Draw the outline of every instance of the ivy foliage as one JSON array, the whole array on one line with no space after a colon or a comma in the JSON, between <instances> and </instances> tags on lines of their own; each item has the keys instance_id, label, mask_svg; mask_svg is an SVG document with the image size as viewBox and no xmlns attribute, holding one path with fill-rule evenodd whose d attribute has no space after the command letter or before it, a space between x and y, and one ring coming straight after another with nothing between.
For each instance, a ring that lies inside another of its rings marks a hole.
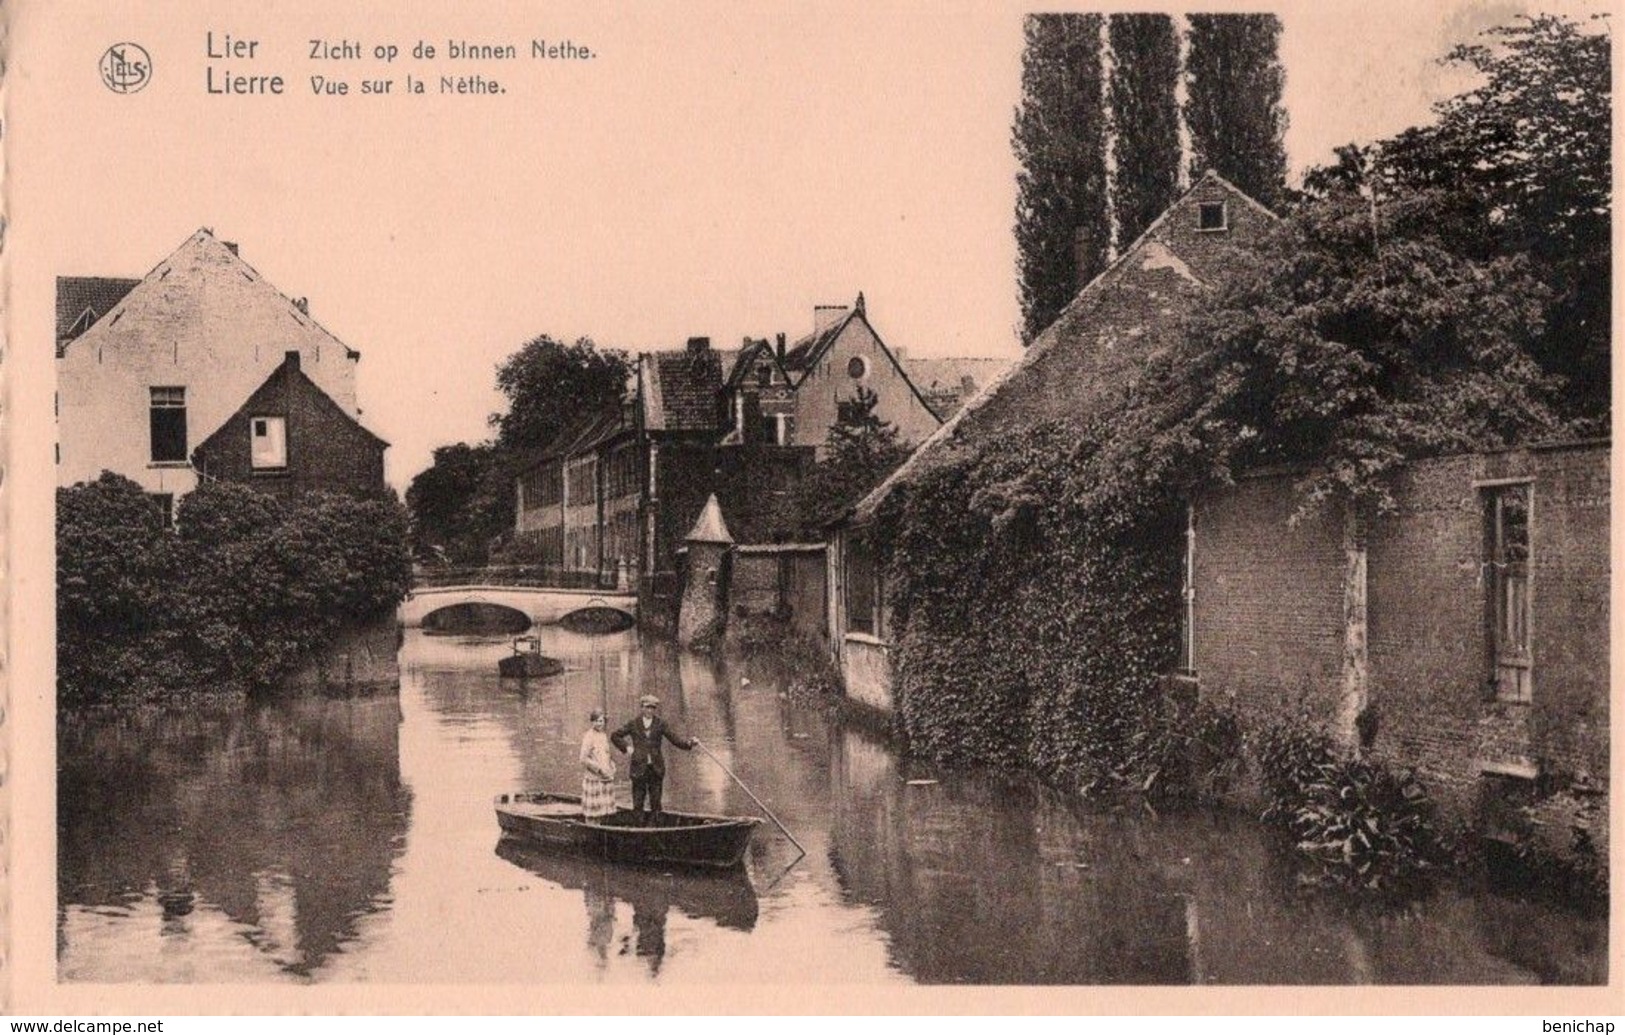
<instances>
[{"instance_id":1,"label":"ivy foliage","mask_svg":"<svg viewBox=\"0 0 1625 1035\"><path fill-rule=\"evenodd\" d=\"M973 427L891 495L879 514L878 541L892 548L888 566L896 625L898 706L916 749L941 758L1032 768L1054 780L1087 788L1118 782L1145 786L1168 723L1156 682L1176 664L1185 498L1264 465L1299 468L1301 510L1337 503L1378 515L1392 506L1389 480L1403 462L1420 457L1511 446L1573 430L1561 401L1562 381L1536 359L1551 290L1523 254L1477 254L1461 249L1439 217L1445 203L1432 188L1398 193L1377 206L1349 186L1309 199L1250 249L1236 251L1209 299L1149 348L1134 384L1121 393L1094 391L1100 409L1045 426Z\"/></svg>"},{"instance_id":2,"label":"ivy foliage","mask_svg":"<svg viewBox=\"0 0 1625 1035\"><path fill-rule=\"evenodd\" d=\"M1253 251L1238 253L1212 307L1190 316L1175 346L1149 359L1141 398L1119 415L1103 445L1093 493L1106 505L1132 481L1141 492L1158 486L1183 491L1228 481L1239 472L1267 465L1298 465L1309 471L1299 486L1310 505L1337 498L1385 509L1391 505L1385 481L1405 460L1446 453L1496 448L1559 434L1565 426L1558 402L1560 383L1532 358L1547 291L1520 256L1477 260L1450 249L1432 222L1433 199L1423 194L1393 201L1374 217L1367 201L1350 191L1303 205Z\"/></svg>"},{"instance_id":3,"label":"ivy foliage","mask_svg":"<svg viewBox=\"0 0 1625 1035\"><path fill-rule=\"evenodd\" d=\"M58 688L61 701L69 706L201 692L240 692L269 687L348 625L389 613L403 597L412 579L404 510L396 501L316 493L287 500L232 483L209 483L182 499L175 531L164 528L161 516L136 482L108 473L96 481L58 490L57 533Z\"/></svg>"},{"instance_id":4,"label":"ivy foliage","mask_svg":"<svg viewBox=\"0 0 1625 1035\"><path fill-rule=\"evenodd\" d=\"M1177 613L1183 510L1169 501L1152 501L1130 521L1102 519L1081 491L1094 452L1062 425L1036 426L1000 449L938 466L888 500L879 517L894 586L893 617L898 629L899 713L913 749L941 759L1034 769L1061 784L1081 788L1103 786L1123 774L1136 737L1159 712L1157 681L1174 664L1178 638L1164 617Z\"/></svg>"}]
</instances>

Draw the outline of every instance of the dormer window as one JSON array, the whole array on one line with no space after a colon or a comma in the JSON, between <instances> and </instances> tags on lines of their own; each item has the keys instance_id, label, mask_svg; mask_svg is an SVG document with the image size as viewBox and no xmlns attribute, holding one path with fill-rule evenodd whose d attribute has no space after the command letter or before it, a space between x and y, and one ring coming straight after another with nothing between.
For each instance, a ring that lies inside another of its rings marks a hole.
<instances>
[{"instance_id":1,"label":"dormer window","mask_svg":"<svg viewBox=\"0 0 1625 1035\"><path fill-rule=\"evenodd\" d=\"M1199 232L1222 232L1228 230L1225 201L1198 203L1198 221L1197 228Z\"/></svg>"}]
</instances>

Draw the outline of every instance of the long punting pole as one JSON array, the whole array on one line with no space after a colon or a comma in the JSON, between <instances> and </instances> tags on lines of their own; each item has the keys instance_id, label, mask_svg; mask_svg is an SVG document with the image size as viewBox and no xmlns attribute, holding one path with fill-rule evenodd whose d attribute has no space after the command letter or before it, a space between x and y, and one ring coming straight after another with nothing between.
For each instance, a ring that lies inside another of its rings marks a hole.
<instances>
[{"instance_id":1,"label":"long punting pole","mask_svg":"<svg viewBox=\"0 0 1625 1035\"><path fill-rule=\"evenodd\" d=\"M734 772L703 744L699 742L697 746L732 778L745 792L779 828L794 845L805 855L806 850L777 817L750 789Z\"/></svg>"}]
</instances>

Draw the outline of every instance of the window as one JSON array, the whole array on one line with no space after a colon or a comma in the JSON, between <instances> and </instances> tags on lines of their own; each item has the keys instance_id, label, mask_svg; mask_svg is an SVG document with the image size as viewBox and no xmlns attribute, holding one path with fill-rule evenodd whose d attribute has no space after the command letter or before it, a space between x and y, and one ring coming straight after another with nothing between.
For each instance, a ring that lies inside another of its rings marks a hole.
<instances>
[{"instance_id":1,"label":"window","mask_svg":"<svg viewBox=\"0 0 1625 1035\"><path fill-rule=\"evenodd\" d=\"M251 419L251 465L253 469L284 469L287 464L285 417L256 417Z\"/></svg>"},{"instance_id":2,"label":"window","mask_svg":"<svg viewBox=\"0 0 1625 1035\"><path fill-rule=\"evenodd\" d=\"M153 503L155 517L160 528L172 529L174 525L174 495L170 493L152 493L147 496Z\"/></svg>"},{"instance_id":3,"label":"window","mask_svg":"<svg viewBox=\"0 0 1625 1035\"><path fill-rule=\"evenodd\" d=\"M845 595L848 632L879 637L883 635L882 625L883 605L881 580L872 545L865 536L853 535L848 537L846 549Z\"/></svg>"},{"instance_id":4,"label":"window","mask_svg":"<svg viewBox=\"0 0 1625 1035\"><path fill-rule=\"evenodd\" d=\"M1495 698L1523 702L1531 699L1532 644L1530 633L1530 510L1532 486L1528 482L1487 487L1484 498L1486 555L1484 583L1488 594L1486 606L1492 664L1491 681Z\"/></svg>"},{"instance_id":5,"label":"window","mask_svg":"<svg viewBox=\"0 0 1625 1035\"><path fill-rule=\"evenodd\" d=\"M763 415L760 419L760 429L761 441L768 444L778 444L778 418L774 415Z\"/></svg>"},{"instance_id":6,"label":"window","mask_svg":"<svg viewBox=\"0 0 1625 1035\"><path fill-rule=\"evenodd\" d=\"M1197 230L1205 232L1223 231L1227 229L1226 209L1224 201L1198 203L1198 221Z\"/></svg>"},{"instance_id":7,"label":"window","mask_svg":"<svg viewBox=\"0 0 1625 1035\"><path fill-rule=\"evenodd\" d=\"M867 375L869 369L867 359L861 356L853 356L849 361L847 365L847 371L850 377L854 379L861 379Z\"/></svg>"},{"instance_id":8,"label":"window","mask_svg":"<svg viewBox=\"0 0 1625 1035\"><path fill-rule=\"evenodd\" d=\"M151 387L150 392L150 428L151 462L156 463L185 463L187 459L187 438L185 387Z\"/></svg>"},{"instance_id":9,"label":"window","mask_svg":"<svg viewBox=\"0 0 1625 1035\"><path fill-rule=\"evenodd\" d=\"M769 386L772 382L772 368L768 365L764 364L757 367L756 372L758 385L763 386Z\"/></svg>"}]
</instances>

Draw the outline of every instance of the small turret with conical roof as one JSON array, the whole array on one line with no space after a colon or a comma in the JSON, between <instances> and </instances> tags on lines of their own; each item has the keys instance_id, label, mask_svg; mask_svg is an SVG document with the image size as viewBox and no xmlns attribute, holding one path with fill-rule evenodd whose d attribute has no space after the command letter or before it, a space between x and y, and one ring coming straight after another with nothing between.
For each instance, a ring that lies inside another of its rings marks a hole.
<instances>
[{"instance_id":1,"label":"small turret with conical roof","mask_svg":"<svg viewBox=\"0 0 1625 1035\"><path fill-rule=\"evenodd\" d=\"M728 529L715 493L711 494L686 539L686 563L684 584L678 618L678 641L681 646L706 649L719 640L724 630L734 540Z\"/></svg>"},{"instance_id":2,"label":"small turret with conical roof","mask_svg":"<svg viewBox=\"0 0 1625 1035\"><path fill-rule=\"evenodd\" d=\"M686 543L709 543L732 545L735 541L726 525L716 495L712 492L694 526L685 538Z\"/></svg>"}]
</instances>

